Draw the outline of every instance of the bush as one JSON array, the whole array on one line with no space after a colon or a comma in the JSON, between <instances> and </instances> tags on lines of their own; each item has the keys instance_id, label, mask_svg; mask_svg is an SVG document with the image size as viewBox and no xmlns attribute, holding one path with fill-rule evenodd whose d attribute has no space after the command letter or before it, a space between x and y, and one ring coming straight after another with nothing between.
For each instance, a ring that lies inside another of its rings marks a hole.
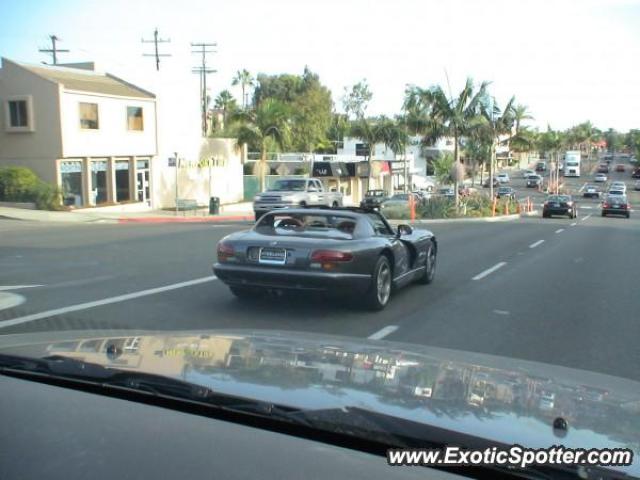
<instances>
[{"instance_id":1,"label":"bush","mask_svg":"<svg viewBox=\"0 0 640 480\"><path fill-rule=\"evenodd\" d=\"M408 207L398 206L389 207L382 209L382 212L385 217L390 219L403 220L410 219L410 211Z\"/></svg>"},{"instance_id":2,"label":"bush","mask_svg":"<svg viewBox=\"0 0 640 480\"><path fill-rule=\"evenodd\" d=\"M444 197L432 197L425 205L418 207L417 213L420 218L432 219L443 218L449 218L457 216L455 209L455 203L452 199Z\"/></svg>"},{"instance_id":3,"label":"bush","mask_svg":"<svg viewBox=\"0 0 640 480\"><path fill-rule=\"evenodd\" d=\"M32 170L22 167L6 167L0 169L0 200L20 202L31 201L32 193L41 181Z\"/></svg>"},{"instance_id":4,"label":"bush","mask_svg":"<svg viewBox=\"0 0 640 480\"><path fill-rule=\"evenodd\" d=\"M0 201L21 202L31 202L35 203L38 209L54 210L61 208L61 193L59 188L53 185L48 184L39 179L32 170L24 167L5 167L0 169Z\"/></svg>"}]
</instances>

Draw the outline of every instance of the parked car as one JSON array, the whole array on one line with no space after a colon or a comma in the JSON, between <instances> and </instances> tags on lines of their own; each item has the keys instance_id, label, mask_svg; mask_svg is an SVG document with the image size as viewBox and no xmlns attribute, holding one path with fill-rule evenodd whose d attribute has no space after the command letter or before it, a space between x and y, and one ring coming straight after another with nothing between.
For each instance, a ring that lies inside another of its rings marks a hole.
<instances>
[{"instance_id":1,"label":"parked car","mask_svg":"<svg viewBox=\"0 0 640 480\"><path fill-rule=\"evenodd\" d=\"M606 163L600 163L597 169L597 172L600 173L609 173L610 169L608 164Z\"/></svg>"},{"instance_id":2,"label":"parked car","mask_svg":"<svg viewBox=\"0 0 640 480\"><path fill-rule=\"evenodd\" d=\"M455 192L454 187L448 187L442 187L437 190L437 195L443 197L454 198L455 196Z\"/></svg>"},{"instance_id":3,"label":"parked car","mask_svg":"<svg viewBox=\"0 0 640 480\"><path fill-rule=\"evenodd\" d=\"M506 173L500 173L496 177L501 184L509 183L510 181L509 175Z\"/></svg>"},{"instance_id":4,"label":"parked car","mask_svg":"<svg viewBox=\"0 0 640 480\"><path fill-rule=\"evenodd\" d=\"M542 216L544 218L548 218L554 215L566 215L570 218L577 218L577 205L570 195L550 195L544 203Z\"/></svg>"},{"instance_id":5,"label":"parked car","mask_svg":"<svg viewBox=\"0 0 640 480\"><path fill-rule=\"evenodd\" d=\"M315 178L288 178L284 177L275 181L273 185L264 192L254 197L253 207L256 221L263 215L270 211L284 208L299 207L307 207L322 206L335 208L343 205L343 197L341 193L327 191L321 181Z\"/></svg>"},{"instance_id":6,"label":"parked car","mask_svg":"<svg viewBox=\"0 0 640 480\"><path fill-rule=\"evenodd\" d=\"M625 172L626 170L626 168L624 164L617 164L615 167L615 171L618 172Z\"/></svg>"},{"instance_id":7,"label":"parked car","mask_svg":"<svg viewBox=\"0 0 640 480\"><path fill-rule=\"evenodd\" d=\"M524 179L527 179L529 176L534 175L535 175L535 171L531 169L528 169L523 171L523 175L522 175Z\"/></svg>"},{"instance_id":8,"label":"parked car","mask_svg":"<svg viewBox=\"0 0 640 480\"><path fill-rule=\"evenodd\" d=\"M311 291L350 295L371 310L381 310L387 305L393 290L416 281L423 284L431 283L435 277L437 242L432 232L403 225L393 229L382 214L376 210L345 208L333 209L291 209L270 212L262 217L252 229L234 233L223 238L217 245L218 262L213 266L214 273L238 298L251 298L269 291Z\"/></svg>"},{"instance_id":9,"label":"parked car","mask_svg":"<svg viewBox=\"0 0 640 480\"><path fill-rule=\"evenodd\" d=\"M508 198L512 200L515 200L515 191L512 187L508 187L502 186L497 189L496 196L498 198Z\"/></svg>"},{"instance_id":10,"label":"parked car","mask_svg":"<svg viewBox=\"0 0 640 480\"><path fill-rule=\"evenodd\" d=\"M363 199L360 203L361 207L375 208L380 206L382 202L388 198L387 191L380 189L373 189L371 190L367 190Z\"/></svg>"},{"instance_id":11,"label":"parked car","mask_svg":"<svg viewBox=\"0 0 640 480\"><path fill-rule=\"evenodd\" d=\"M609 194L605 199L602 204L601 214L603 218L608 215L622 215L627 217L625 218L630 218L631 205L629 203L626 195L613 195Z\"/></svg>"},{"instance_id":12,"label":"parked car","mask_svg":"<svg viewBox=\"0 0 640 480\"><path fill-rule=\"evenodd\" d=\"M547 169L547 163L543 161L536 163L535 171L538 172L545 172Z\"/></svg>"},{"instance_id":13,"label":"parked car","mask_svg":"<svg viewBox=\"0 0 640 480\"><path fill-rule=\"evenodd\" d=\"M529 175L526 180L526 187L529 188L536 188L542 185L543 178L539 175L533 174L534 175Z\"/></svg>"},{"instance_id":14,"label":"parked car","mask_svg":"<svg viewBox=\"0 0 640 480\"><path fill-rule=\"evenodd\" d=\"M416 206L421 205L423 202L421 198L417 194L411 193L397 193L383 201L380 206L382 210L391 207L409 207L409 201L412 196Z\"/></svg>"},{"instance_id":15,"label":"parked car","mask_svg":"<svg viewBox=\"0 0 640 480\"><path fill-rule=\"evenodd\" d=\"M599 198L600 196L600 192L596 186L594 185L586 185L583 192L583 197L590 198Z\"/></svg>"},{"instance_id":16,"label":"parked car","mask_svg":"<svg viewBox=\"0 0 640 480\"><path fill-rule=\"evenodd\" d=\"M604 173L597 173L594 177L594 182L601 183L603 183L607 181L608 179L607 175Z\"/></svg>"},{"instance_id":17,"label":"parked car","mask_svg":"<svg viewBox=\"0 0 640 480\"><path fill-rule=\"evenodd\" d=\"M632 173L632 178L640 178L640 168L636 168Z\"/></svg>"},{"instance_id":18,"label":"parked car","mask_svg":"<svg viewBox=\"0 0 640 480\"><path fill-rule=\"evenodd\" d=\"M496 188L500 186L500 183L496 177L494 177L493 180L493 187ZM490 186L490 179L488 178L484 181L483 186L485 188L489 188Z\"/></svg>"}]
</instances>

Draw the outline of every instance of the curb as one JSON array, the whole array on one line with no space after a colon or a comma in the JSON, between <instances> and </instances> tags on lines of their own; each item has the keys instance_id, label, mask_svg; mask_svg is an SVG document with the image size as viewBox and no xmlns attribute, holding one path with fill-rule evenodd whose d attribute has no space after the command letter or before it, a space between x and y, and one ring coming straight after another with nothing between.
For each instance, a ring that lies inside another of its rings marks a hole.
<instances>
[{"instance_id":1,"label":"curb","mask_svg":"<svg viewBox=\"0 0 640 480\"><path fill-rule=\"evenodd\" d=\"M204 217L157 217L119 218L116 222L120 224L135 223L157 224L170 223L223 223L225 222L254 221L254 215L238 215L236 216Z\"/></svg>"}]
</instances>

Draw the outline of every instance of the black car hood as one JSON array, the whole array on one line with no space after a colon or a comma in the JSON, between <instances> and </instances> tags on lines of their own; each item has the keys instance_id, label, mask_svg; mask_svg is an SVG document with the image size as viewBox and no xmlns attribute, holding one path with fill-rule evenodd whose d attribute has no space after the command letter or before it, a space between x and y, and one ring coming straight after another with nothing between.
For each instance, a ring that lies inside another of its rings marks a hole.
<instances>
[{"instance_id":1,"label":"black car hood","mask_svg":"<svg viewBox=\"0 0 640 480\"><path fill-rule=\"evenodd\" d=\"M415 345L313 334L272 331L219 330L166 332L132 331L107 331L57 332L0 336L0 353L38 357L61 355L107 366L158 374L199 384L221 392L303 409L357 407L507 444L519 444L537 448L561 444L567 447L596 448L628 447L640 453L640 383L607 375L508 358ZM562 437L551 426L556 417L566 418L570 428ZM115 357L105 353L113 344L121 354ZM640 476L638 461L626 471Z\"/></svg>"}]
</instances>

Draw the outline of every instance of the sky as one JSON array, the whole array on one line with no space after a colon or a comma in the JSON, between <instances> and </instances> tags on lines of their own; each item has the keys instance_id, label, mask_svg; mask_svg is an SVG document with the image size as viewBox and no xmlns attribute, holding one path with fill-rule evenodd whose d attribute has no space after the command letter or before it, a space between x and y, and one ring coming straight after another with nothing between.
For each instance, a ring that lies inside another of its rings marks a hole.
<instances>
[{"instance_id":1,"label":"sky","mask_svg":"<svg viewBox=\"0 0 640 480\"><path fill-rule=\"evenodd\" d=\"M341 99L345 88L365 78L374 94L366 114L391 116L400 113L405 89L409 83L423 87L439 84L455 95L462 87L467 77L491 82L490 90L501 106L514 95L518 103L527 105L534 118L530 123L540 128L564 129L587 120L602 129L614 128L623 131L640 126L640 0L540 0L536 1L500 0L183 0L179 1L93 0L0 0L0 56L21 62L39 63L50 59L37 48L47 47L49 33L61 37L60 47L71 51L60 55L60 61L96 61L100 68L142 85L155 74L154 60L141 54L151 52L153 45L141 43L141 38L151 39L157 26L161 38L170 38L172 42L161 44L160 51L173 56L161 59L161 72L198 98L198 77L190 72L200 59L191 53L190 42L217 42L216 53L209 57L208 66L218 70L207 79L213 96L228 88L241 100L240 89L230 85L236 71L245 68L254 74L301 73L307 64L331 90L337 111L342 111Z\"/></svg>"}]
</instances>

